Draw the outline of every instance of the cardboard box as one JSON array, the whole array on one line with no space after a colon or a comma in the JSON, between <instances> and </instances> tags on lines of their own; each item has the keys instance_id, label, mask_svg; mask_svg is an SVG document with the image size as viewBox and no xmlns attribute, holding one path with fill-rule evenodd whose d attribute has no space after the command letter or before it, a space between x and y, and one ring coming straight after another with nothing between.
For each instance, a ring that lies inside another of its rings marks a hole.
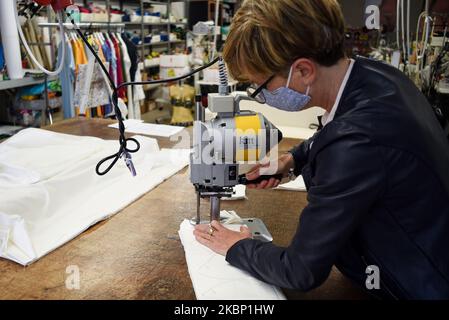
<instances>
[{"instance_id":1,"label":"cardboard box","mask_svg":"<svg viewBox=\"0 0 449 320\"><path fill-rule=\"evenodd\" d=\"M161 67L170 68L182 68L189 67L189 56L184 54L181 54L177 55L161 55L160 57L160 61Z\"/></svg>"}]
</instances>

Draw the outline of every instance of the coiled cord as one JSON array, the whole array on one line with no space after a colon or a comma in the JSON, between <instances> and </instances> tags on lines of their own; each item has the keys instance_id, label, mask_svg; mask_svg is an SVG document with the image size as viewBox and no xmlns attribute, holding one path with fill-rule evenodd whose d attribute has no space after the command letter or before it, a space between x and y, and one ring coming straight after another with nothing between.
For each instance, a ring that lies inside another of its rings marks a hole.
<instances>
[{"instance_id":1,"label":"coiled cord","mask_svg":"<svg viewBox=\"0 0 449 320\"><path fill-rule=\"evenodd\" d=\"M219 85L220 83L219 89L219 93L222 95L227 95L229 94L228 87L229 82L228 81L228 76L225 63L223 59L220 56L219 61Z\"/></svg>"},{"instance_id":2,"label":"coiled cord","mask_svg":"<svg viewBox=\"0 0 449 320\"><path fill-rule=\"evenodd\" d=\"M96 52L74 21L69 12L66 12L77 33L94 56L106 76L113 91L112 98L112 102L117 119L119 128L119 139L120 147L117 153L105 158L98 163L96 167L96 172L99 176L103 176L110 172L120 158L125 157L126 164L133 176L137 175L132 162L131 154L138 152L140 149L140 144L135 138L126 138L125 133L126 128L124 124L123 116L119 107L118 106L118 88L116 87L112 78ZM128 148L128 142L133 142L136 146L135 150ZM105 170L101 170L101 167L110 160L113 160Z\"/></svg>"}]
</instances>

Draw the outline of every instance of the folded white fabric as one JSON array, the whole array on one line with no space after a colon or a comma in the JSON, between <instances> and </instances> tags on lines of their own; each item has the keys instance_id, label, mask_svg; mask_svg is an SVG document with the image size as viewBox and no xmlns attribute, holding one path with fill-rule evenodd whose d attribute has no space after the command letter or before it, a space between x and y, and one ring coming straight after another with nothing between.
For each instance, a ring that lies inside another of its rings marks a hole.
<instances>
[{"instance_id":1,"label":"folded white fabric","mask_svg":"<svg viewBox=\"0 0 449 320\"><path fill-rule=\"evenodd\" d=\"M293 191L303 192L307 192L307 189L304 180L302 176L300 176L295 179L295 180L281 185L276 188L276 190Z\"/></svg>"},{"instance_id":2,"label":"folded white fabric","mask_svg":"<svg viewBox=\"0 0 449 320\"><path fill-rule=\"evenodd\" d=\"M106 175L101 177L96 174L95 169L98 161L118 151L118 141L107 141L92 137L82 137L55 133L38 129L25 129L0 145L0 257L12 260L23 265L28 265L72 239L96 223L113 215L188 165L188 161L190 150L160 150L156 140L144 137L135 137L141 144L141 150L132 156L138 176L133 178L123 161L118 161L117 165Z\"/></svg>"},{"instance_id":3,"label":"folded white fabric","mask_svg":"<svg viewBox=\"0 0 449 320\"><path fill-rule=\"evenodd\" d=\"M233 193L232 197L228 198L224 198L221 200L227 201L247 200L246 193L246 186L244 185L238 185L233 188Z\"/></svg>"},{"instance_id":4,"label":"folded white fabric","mask_svg":"<svg viewBox=\"0 0 449 320\"><path fill-rule=\"evenodd\" d=\"M260 281L256 279L249 274L232 266L226 262L225 257L219 255L197 242L193 234L194 228L187 219L181 224L179 232L180 238L184 247L189 272L193 285L196 296L198 300L285 300L285 297L279 288ZM238 231L241 225L227 225L228 228Z\"/></svg>"}]
</instances>

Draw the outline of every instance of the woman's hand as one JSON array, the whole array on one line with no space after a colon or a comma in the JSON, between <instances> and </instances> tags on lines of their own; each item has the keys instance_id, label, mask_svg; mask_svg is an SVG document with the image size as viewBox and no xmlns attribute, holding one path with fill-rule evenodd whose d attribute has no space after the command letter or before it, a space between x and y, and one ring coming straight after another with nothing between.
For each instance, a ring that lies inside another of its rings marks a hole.
<instances>
[{"instance_id":1,"label":"woman's hand","mask_svg":"<svg viewBox=\"0 0 449 320\"><path fill-rule=\"evenodd\" d=\"M195 227L194 235L195 235L197 241L219 254L225 256L230 248L238 242L245 239L251 239L252 235L250 231L246 226L242 226L239 232L232 231L226 228L216 221L213 221L211 225L200 225Z\"/></svg>"},{"instance_id":2,"label":"woman's hand","mask_svg":"<svg viewBox=\"0 0 449 320\"><path fill-rule=\"evenodd\" d=\"M281 156L277 159L277 163L266 161L263 163L256 165L246 176L249 181L255 180L264 175L272 175L283 174L285 178L291 169L295 167L293 155L289 153ZM258 184L250 184L246 186L250 189L270 189L278 187L281 182L281 180L275 178L271 178Z\"/></svg>"}]
</instances>

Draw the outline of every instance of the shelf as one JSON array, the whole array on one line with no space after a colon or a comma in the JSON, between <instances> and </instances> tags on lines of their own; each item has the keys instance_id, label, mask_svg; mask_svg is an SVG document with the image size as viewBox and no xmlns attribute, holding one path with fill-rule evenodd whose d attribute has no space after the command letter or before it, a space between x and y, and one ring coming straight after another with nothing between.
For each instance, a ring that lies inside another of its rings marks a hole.
<instances>
[{"instance_id":1,"label":"shelf","mask_svg":"<svg viewBox=\"0 0 449 320\"><path fill-rule=\"evenodd\" d=\"M133 25L140 26L142 25L147 26L165 26L169 24L167 23L150 23L132 22L125 22L123 23L127 26L131 26Z\"/></svg>"},{"instance_id":2,"label":"shelf","mask_svg":"<svg viewBox=\"0 0 449 320\"><path fill-rule=\"evenodd\" d=\"M125 25L130 26L135 25L142 26L140 25L149 26L159 26L176 25L185 25L188 23L182 22L166 22L156 23L142 22L144 23L138 22L124 22Z\"/></svg>"},{"instance_id":3,"label":"shelf","mask_svg":"<svg viewBox=\"0 0 449 320\"><path fill-rule=\"evenodd\" d=\"M143 0L143 3L147 3L157 5L166 5L167 7L168 3L168 2L157 1Z\"/></svg>"},{"instance_id":4,"label":"shelf","mask_svg":"<svg viewBox=\"0 0 449 320\"><path fill-rule=\"evenodd\" d=\"M200 80L196 82L200 85L211 86L218 86L220 85L218 81L214 82L207 81L201 80ZM230 81L228 84L228 86L235 86L240 82L233 80L235 81Z\"/></svg>"},{"instance_id":5,"label":"shelf","mask_svg":"<svg viewBox=\"0 0 449 320\"><path fill-rule=\"evenodd\" d=\"M153 64L149 65L144 65L143 69L159 68L160 66L160 64Z\"/></svg>"},{"instance_id":6,"label":"shelf","mask_svg":"<svg viewBox=\"0 0 449 320\"><path fill-rule=\"evenodd\" d=\"M81 28L86 28L105 27L109 27L124 28L125 24L124 23L120 23L96 22L80 22L82 23L77 23L77 26ZM59 27L59 23L39 23L38 26L41 27ZM64 27L68 29L74 29L74 27L72 23L63 23Z\"/></svg>"},{"instance_id":7,"label":"shelf","mask_svg":"<svg viewBox=\"0 0 449 320\"><path fill-rule=\"evenodd\" d=\"M143 89L146 91L153 90L162 86L162 84L146 84L148 85L143 85Z\"/></svg>"},{"instance_id":8,"label":"shelf","mask_svg":"<svg viewBox=\"0 0 449 320\"><path fill-rule=\"evenodd\" d=\"M146 3L158 5L168 5L168 2L159 1L143 0L143 3ZM183 2L185 2L185 0L171 0L170 3Z\"/></svg>"},{"instance_id":9,"label":"shelf","mask_svg":"<svg viewBox=\"0 0 449 320\"><path fill-rule=\"evenodd\" d=\"M26 77L22 79L12 80L6 80L0 81L0 90L4 90L16 88L29 86L44 83L45 79L44 77ZM49 76L47 81L52 81L57 79L59 77L55 76Z\"/></svg>"},{"instance_id":10,"label":"shelf","mask_svg":"<svg viewBox=\"0 0 449 320\"><path fill-rule=\"evenodd\" d=\"M168 27L169 25L180 26L184 26L184 28L187 24L188 23L182 22L169 22L171 23L165 22L158 23L146 22L142 22L144 23L138 22L124 22L125 25L129 27L141 27L142 25L146 27Z\"/></svg>"},{"instance_id":11,"label":"shelf","mask_svg":"<svg viewBox=\"0 0 449 320\"><path fill-rule=\"evenodd\" d=\"M168 22L155 23L127 22L121 22L123 23L115 22L107 22L93 21L91 22L81 22L76 24L80 27L117 27L134 26L132 25L141 26L141 25L148 26L157 26L180 25L185 25L188 23L180 22L173 23L173 22L168 23ZM40 28L41 27L57 27L60 25L57 23L39 23ZM65 28L73 28L73 25L70 23L64 23Z\"/></svg>"},{"instance_id":12,"label":"shelf","mask_svg":"<svg viewBox=\"0 0 449 320\"><path fill-rule=\"evenodd\" d=\"M162 45L170 44L181 43L185 43L185 40L175 40L171 41L165 41L153 43L147 43L136 45L139 47L148 47Z\"/></svg>"},{"instance_id":13,"label":"shelf","mask_svg":"<svg viewBox=\"0 0 449 320\"><path fill-rule=\"evenodd\" d=\"M449 93L449 86L447 85L445 85L439 84L436 91L441 94L448 95Z\"/></svg>"}]
</instances>

